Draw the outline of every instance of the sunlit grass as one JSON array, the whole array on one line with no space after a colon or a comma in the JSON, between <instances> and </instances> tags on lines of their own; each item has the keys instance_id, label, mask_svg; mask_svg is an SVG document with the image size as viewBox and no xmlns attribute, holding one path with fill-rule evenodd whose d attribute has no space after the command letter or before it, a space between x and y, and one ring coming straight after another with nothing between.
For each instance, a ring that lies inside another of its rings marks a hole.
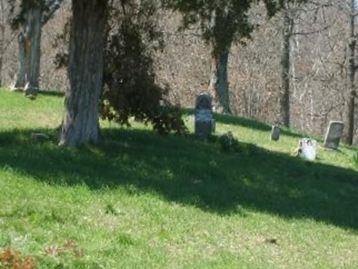
<instances>
[{"instance_id":1,"label":"sunlit grass","mask_svg":"<svg viewBox=\"0 0 358 269\"><path fill-rule=\"evenodd\" d=\"M63 98L58 96L42 95L35 101L26 100L21 94L0 91L0 250L10 247L35 258L38 268L329 268L358 268L358 169L352 160L357 151L343 146L337 153L320 149L318 162L308 163L290 155L300 136L286 130L280 142L270 142L270 127L250 120L218 116L218 135L231 130L239 142L255 144L257 150L239 153L223 153L218 143L197 141L194 137L159 136L151 132L149 127L134 123L133 129L119 128L116 124L102 123L105 141L99 147L87 146L77 149L64 149L57 146L56 128L62 120ZM51 136L50 141L36 142L31 140L31 132L44 132ZM185 119L192 131L193 118L189 116Z\"/></svg>"}]
</instances>

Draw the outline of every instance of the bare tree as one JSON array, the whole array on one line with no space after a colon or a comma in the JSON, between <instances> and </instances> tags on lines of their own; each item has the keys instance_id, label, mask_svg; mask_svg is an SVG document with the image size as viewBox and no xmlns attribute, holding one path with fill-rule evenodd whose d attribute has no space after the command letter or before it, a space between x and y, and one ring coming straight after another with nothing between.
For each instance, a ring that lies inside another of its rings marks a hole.
<instances>
[{"instance_id":1,"label":"bare tree","mask_svg":"<svg viewBox=\"0 0 358 269\"><path fill-rule=\"evenodd\" d=\"M5 43L4 45L5 39L5 29L6 25L7 11L6 4L5 0L0 0L0 87L2 86L3 82L2 74L3 68L4 57L5 49Z\"/></svg>"},{"instance_id":2,"label":"bare tree","mask_svg":"<svg viewBox=\"0 0 358 269\"><path fill-rule=\"evenodd\" d=\"M350 0L349 22L349 29L350 35L348 47L348 60L349 58L348 75L349 82L348 84L349 88L348 109L348 114L347 112L348 120L347 118L348 126L347 141L346 141L349 145L353 144L354 135L355 117L355 98L357 98L356 88L355 81L356 71L358 67L355 62L357 37L355 29L355 19L357 15L356 10L356 0Z\"/></svg>"},{"instance_id":3,"label":"bare tree","mask_svg":"<svg viewBox=\"0 0 358 269\"><path fill-rule=\"evenodd\" d=\"M35 95L39 90L40 63L41 55L41 42L42 28L49 20L60 6L62 0L46 0L43 5L39 4L34 4L30 2L24 2L20 13L15 21L15 25L20 25L20 32L18 36L18 41L19 49L18 53L19 63L19 68L17 77L13 89L16 90L25 90L25 94L30 97Z\"/></svg>"}]
</instances>

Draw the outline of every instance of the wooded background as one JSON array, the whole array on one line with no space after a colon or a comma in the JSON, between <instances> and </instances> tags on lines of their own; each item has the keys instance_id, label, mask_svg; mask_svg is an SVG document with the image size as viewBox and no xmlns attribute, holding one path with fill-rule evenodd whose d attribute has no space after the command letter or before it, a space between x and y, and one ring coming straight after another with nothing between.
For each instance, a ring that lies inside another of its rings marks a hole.
<instances>
[{"instance_id":1,"label":"wooded background","mask_svg":"<svg viewBox=\"0 0 358 269\"><path fill-rule=\"evenodd\" d=\"M352 72L351 49L355 50L356 35L351 23L356 14L352 10L351 1L321 0L299 5L293 5L268 20L263 6L254 7L250 12L250 18L254 24L261 25L252 33L252 40L248 40L245 45L235 44L230 52L228 68L231 110L233 114L257 119L271 124L279 122L280 102L283 93L282 72L282 59L285 36L289 38L289 78L291 127L305 133L319 135L323 135L330 120L344 120L348 132L348 111L352 88L350 78ZM211 59L209 45L204 42L199 34L199 28L194 26L183 31L177 31L181 24L181 14L166 10L159 10L157 17L165 46L163 50L156 50L154 60L158 84L167 85L171 88L169 95L171 101L185 107L193 107L196 95L207 89L210 77ZM43 26L41 48L42 52L41 63L40 86L41 90L64 91L68 86L67 70L56 68L54 61L58 52L67 48L55 42L64 31L64 27L71 16L71 0L64 0L60 8L49 22ZM18 68L18 32L11 29L8 20L10 11L6 0L0 0L0 64L2 85L8 87L14 84ZM358 123L357 104L355 104L355 143L357 143L357 129ZM289 32L285 31L284 13L289 16Z\"/></svg>"}]
</instances>

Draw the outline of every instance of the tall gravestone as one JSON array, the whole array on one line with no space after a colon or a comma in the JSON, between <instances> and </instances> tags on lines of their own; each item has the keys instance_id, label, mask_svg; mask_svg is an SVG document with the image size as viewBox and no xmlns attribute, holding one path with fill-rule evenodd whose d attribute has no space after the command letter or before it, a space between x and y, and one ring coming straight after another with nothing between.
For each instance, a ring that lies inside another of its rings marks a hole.
<instances>
[{"instance_id":1,"label":"tall gravestone","mask_svg":"<svg viewBox=\"0 0 358 269\"><path fill-rule=\"evenodd\" d=\"M343 122L337 121L331 121L328 128L325 138L324 147L330 149L334 149L334 150L338 149L341 138L343 134L344 124Z\"/></svg>"},{"instance_id":2,"label":"tall gravestone","mask_svg":"<svg viewBox=\"0 0 358 269\"><path fill-rule=\"evenodd\" d=\"M195 113L195 135L200 138L205 139L209 137L215 129L215 121L213 117L212 101L212 97L208 94L201 94L196 98Z\"/></svg>"}]
</instances>

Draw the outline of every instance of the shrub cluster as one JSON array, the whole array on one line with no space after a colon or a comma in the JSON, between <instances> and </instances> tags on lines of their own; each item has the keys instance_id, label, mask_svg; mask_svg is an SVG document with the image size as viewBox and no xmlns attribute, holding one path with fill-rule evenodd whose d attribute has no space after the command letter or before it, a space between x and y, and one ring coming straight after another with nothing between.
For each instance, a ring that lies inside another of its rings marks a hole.
<instances>
[{"instance_id":1,"label":"shrub cluster","mask_svg":"<svg viewBox=\"0 0 358 269\"><path fill-rule=\"evenodd\" d=\"M152 43L156 42L160 44L159 37L154 30L156 24L148 22L148 17L143 19L144 14L140 15L140 12L133 12L133 16L127 15L121 19L120 26L117 22L115 27L110 27L105 54L104 87L101 104L101 112L102 118L125 125L130 125L129 119L133 117L135 120L152 124L153 128L161 134L165 134L173 132L180 134L186 133L186 129L179 106L175 106L169 103L166 99L169 89L168 87L161 87L156 84L152 56L153 47ZM118 14L130 14L130 9L126 9L127 13L121 12Z\"/></svg>"}]
</instances>

